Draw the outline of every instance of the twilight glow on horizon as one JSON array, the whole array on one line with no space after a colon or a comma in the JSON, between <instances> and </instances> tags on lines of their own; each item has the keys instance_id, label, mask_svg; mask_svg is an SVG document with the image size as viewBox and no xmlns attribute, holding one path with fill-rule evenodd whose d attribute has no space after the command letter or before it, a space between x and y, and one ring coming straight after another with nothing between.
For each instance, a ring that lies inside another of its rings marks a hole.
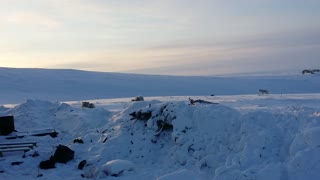
<instances>
[{"instance_id":1,"label":"twilight glow on horizon","mask_svg":"<svg viewBox=\"0 0 320 180\"><path fill-rule=\"evenodd\" d=\"M53 68L76 69L110 72L124 72L148 74L191 75L208 75L255 72L268 72L297 71L307 68L320 68L320 0L178 0L29 0L0 0L0 67L35 68Z\"/></svg>"}]
</instances>

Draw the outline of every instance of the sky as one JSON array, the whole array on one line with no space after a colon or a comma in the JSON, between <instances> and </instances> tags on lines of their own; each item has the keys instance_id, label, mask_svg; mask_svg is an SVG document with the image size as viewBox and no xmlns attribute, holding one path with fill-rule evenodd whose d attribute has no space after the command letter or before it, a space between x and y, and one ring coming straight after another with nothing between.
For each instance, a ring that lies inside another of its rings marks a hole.
<instances>
[{"instance_id":1,"label":"sky","mask_svg":"<svg viewBox=\"0 0 320 180\"><path fill-rule=\"evenodd\" d=\"M35 68L55 68L88 70L92 71L138 73L147 74L195 75L235 74L240 73L297 72L307 68L320 68L320 0L178 0L30 0L0 0L0 67Z\"/></svg>"}]
</instances>

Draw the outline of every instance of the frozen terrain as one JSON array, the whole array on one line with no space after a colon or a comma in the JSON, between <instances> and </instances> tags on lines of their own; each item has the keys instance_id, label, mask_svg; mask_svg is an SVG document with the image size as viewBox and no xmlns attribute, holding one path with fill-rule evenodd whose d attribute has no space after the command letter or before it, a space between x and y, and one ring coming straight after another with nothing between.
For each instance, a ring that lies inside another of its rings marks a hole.
<instances>
[{"instance_id":1,"label":"frozen terrain","mask_svg":"<svg viewBox=\"0 0 320 180\"><path fill-rule=\"evenodd\" d=\"M284 93L288 94L305 93L318 93L320 88L319 78L320 74L309 75L311 74L302 75L299 71L296 75L251 76L219 77L194 77L172 76L141 75L133 74L108 73L73 70L27 69L0 68L0 104L19 103L25 102L28 99L38 99L52 101L67 101L74 100L115 98L134 97L139 95L152 97L157 96L196 96L223 95L238 95L257 94L259 89L267 89L273 94L279 94Z\"/></svg>"},{"instance_id":2,"label":"frozen terrain","mask_svg":"<svg viewBox=\"0 0 320 180\"><path fill-rule=\"evenodd\" d=\"M0 142L17 141L37 141L37 147L27 152L6 152L0 159L0 179L84 179L146 179L172 180L176 179L223 180L271 180L316 180L320 178L320 82L318 74L305 76L235 77L216 78L210 77L172 77L112 74L103 74L103 76L115 76L107 81L117 83L122 87L112 86L105 97L89 100L96 108L84 108L80 106L83 99L90 99L91 94L99 91L100 75L93 73L98 81L92 80L95 91L86 93L78 88L84 80L82 75L74 75L75 87L59 85L54 75L42 75L42 85L37 75L32 81L32 75L22 71L20 76L0 74L4 85L10 85L11 91L6 92L11 96L5 96L2 88L3 103L0 107L0 116L14 115L16 131L7 136L0 136ZM56 163L54 169L39 169L39 163L50 158L60 143L75 151L74 159L66 163ZM33 130L55 129L59 133L57 137L27 135ZM156 85L160 80L171 83L173 87L160 85L150 91L152 81ZM130 101L135 95L146 95L145 101L137 102ZM272 94L259 95L257 90L261 88L268 89ZM83 159L87 162L82 170L78 170L78 165ZM200 99L205 102L190 104L189 97L195 100ZM9 140L5 137L23 135L25 137ZM184 84L196 83L200 83L190 89ZM122 92L124 98L102 99L111 96L120 97ZM130 92L137 84L140 91ZM112 94L112 87L118 91L119 95ZM40 88L31 84L37 80ZM81 139L84 143L77 143L74 139ZM71 91L78 96L67 96ZM60 92L53 92L52 88L60 89ZM13 162L23 162L18 165L12 165ZM20 80L24 75L28 81ZM32 89L23 91L27 86ZM165 92L172 87L172 92ZM209 81L220 86L211 85ZM109 86L100 85L102 89ZM212 92L216 96L209 96ZM16 99L13 93L17 93ZM127 88L128 92L123 91Z\"/></svg>"}]
</instances>

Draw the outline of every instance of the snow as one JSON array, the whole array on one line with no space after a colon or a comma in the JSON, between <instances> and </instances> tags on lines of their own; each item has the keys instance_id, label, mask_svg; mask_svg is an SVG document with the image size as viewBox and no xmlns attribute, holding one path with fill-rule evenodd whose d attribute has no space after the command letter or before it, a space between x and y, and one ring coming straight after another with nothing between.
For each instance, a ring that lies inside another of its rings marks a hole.
<instances>
[{"instance_id":1,"label":"snow","mask_svg":"<svg viewBox=\"0 0 320 180\"><path fill-rule=\"evenodd\" d=\"M117 159L108 162L102 166L102 170L105 175L107 176L111 175L112 176L122 176L125 171L133 171L135 166L133 163L127 160L121 160Z\"/></svg>"},{"instance_id":2,"label":"snow","mask_svg":"<svg viewBox=\"0 0 320 180\"><path fill-rule=\"evenodd\" d=\"M4 152L0 160L0 179L80 179L84 177L88 179L117 179L121 180L142 179L156 179L160 180L183 179L215 180L250 179L265 180L269 179L284 180L320 179L320 97L318 76L309 76L307 81L300 81L294 78L289 81L300 87L312 81L311 85L306 85L306 91L300 90L300 94L295 94L284 84L279 87L273 87L272 77L267 78L271 89L287 89L279 94L260 95L256 92L246 95L235 89L232 95L200 96L201 92L195 96L184 96L185 89L175 89L176 93L181 91L182 96L162 96L161 89L153 91L156 96L144 97L144 101L131 101L136 96L110 99L88 99L83 95L83 99L63 101L66 96L59 96L49 91L44 100L38 95L38 91L29 92L30 97L38 97L16 104L16 100L22 100L18 93L16 98L9 100L14 95L4 98L7 103L0 106L0 116L14 115L16 131L7 136L12 136L24 134L23 138L12 139L8 140L5 136L0 136L0 142L31 141L36 141L38 145L28 152ZM75 151L74 159L66 163L56 163L56 168L46 170L38 168L39 162L50 159L59 144L64 145ZM30 132L40 132L46 129L53 129L60 134L55 138L48 136L32 136ZM191 105L188 98L199 99L219 104L196 103ZM95 108L81 108L82 101L88 101L95 104ZM78 169L78 165L82 160L87 160L83 170ZM276 81L288 80L286 75L282 79L279 75ZM85 143L76 143L74 139L81 139ZM19 165L11 165L13 162L24 162ZM240 84L244 82L235 80L233 84ZM249 85L245 91L251 91ZM185 83L190 80L185 76ZM70 87L66 93L73 91ZM40 156L33 156L37 152Z\"/></svg>"},{"instance_id":3,"label":"snow","mask_svg":"<svg viewBox=\"0 0 320 180\"><path fill-rule=\"evenodd\" d=\"M200 179L191 171L189 171L184 169L184 170L179 171L171 173L172 174L165 175L161 177L157 178L157 180L175 180L179 179L188 180L195 180Z\"/></svg>"},{"instance_id":4,"label":"snow","mask_svg":"<svg viewBox=\"0 0 320 180\"><path fill-rule=\"evenodd\" d=\"M25 69L0 68L0 80L1 84L0 93L0 104L13 104L22 103L29 99L38 99L50 101L73 101L99 99L122 98L132 98L138 96L148 97L161 96L188 96L233 95L240 95L257 94L259 89L267 89L270 93L275 94L319 93L320 86L319 79L320 73L311 75L309 74L303 75L299 72L295 75L251 76L210 77L190 76L186 77L182 76L163 76L149 75L127 74L80 71L79 70Z\"/></svg>"}]
</instances>

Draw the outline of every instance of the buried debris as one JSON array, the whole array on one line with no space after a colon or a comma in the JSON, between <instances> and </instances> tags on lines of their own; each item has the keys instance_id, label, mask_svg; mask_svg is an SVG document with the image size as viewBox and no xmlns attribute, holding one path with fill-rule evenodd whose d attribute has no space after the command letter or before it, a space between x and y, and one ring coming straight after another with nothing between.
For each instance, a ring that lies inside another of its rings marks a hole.
<instances>
[{"instance_id":1,"label":"buried debris","mask_svg":"<svg viewBox=\"0 0 320 180\"><path fill-rule=\"evenodd\" d=\"M191 105L195 105L195 103L209 104L217 104L219 103L214 103L209 101L201 100L200 99L194 100L190 98L189 99L189 103L190 101Z\"/></svg>"},{"instance_id":2,"label":"buried debris","mask_svg":"<svg viewBox=\"0 0 320 180\"><path fill-rule=\"evenodd\" d=\"M95 105L93 103L87 102L82 102L82 103L81 107L88 108L95 108Z\"/></svg>"},{"instance_id":3,"label":"buried debris","mask_svg":"<svg viewBox=\"0 0 320 180\"><path fill-rule=\"evenodd\" d=\"M152 113L151 111L143 112L140 110L139 111L133 112L128 115L132 116L131 120L135 120L134 119L146 121L151 118L152 114Z\"/></svg>"},{"instance_id":4,"label":"buried debris","mask_svg":"<svg viewBox=\"0 0 320 180\"><path fill-rule=\"evenodd\" d=\"M144 98L142 96L138 96L133 99L130 101L144 101Z\"/></svg>"},{"instance_id":5,"label":"buried debris","mask_svg":"<svg viewBox=\"0 0 320 180\"><path fill-rule=\"evenodd\" d=\"M150 105L147 107L138 110L129 114L131 116L132 116L131 120L140 120L144 122L146 127L153 131L154 131L154 136L159 136L162 131L172 130L173 128L172 121L177 118L176 117L173 110L174 109L174 105L170 103L168 104L164 104L154 109L150 109Z\"/></svg>"},{"instance_id":6,"label":"buried debris","mask_svg":"<svg viewBox=\"0 0 320 180\"><path fill-rule=\"evenodd\" d=\"M53 156L51 156L49 160L43 161L39 164L40 169L48 169L55 168L55 164L56 162L61 163L66 163L74 158L74 151L69 148L68 147L63 145L59 145L56 150Z\"/></svg>"}]
</instances>

